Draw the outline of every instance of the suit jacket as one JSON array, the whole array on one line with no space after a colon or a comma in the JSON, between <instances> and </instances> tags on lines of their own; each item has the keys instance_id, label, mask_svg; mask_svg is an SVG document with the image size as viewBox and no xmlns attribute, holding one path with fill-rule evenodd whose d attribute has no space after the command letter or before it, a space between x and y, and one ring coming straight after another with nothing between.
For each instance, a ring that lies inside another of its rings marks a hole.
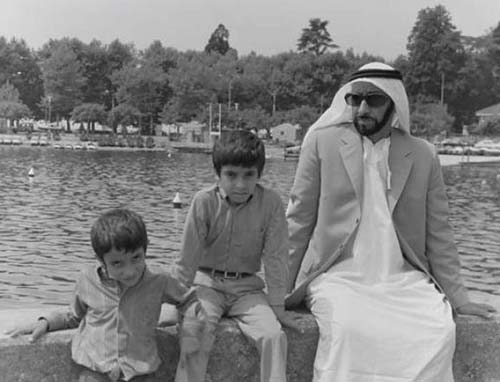
<instances>
[{"instance_id":1,"label":"suit jacket","mask_svg":"<svg viewBox=\"0 0 500 382\"><path fill-rule=\"evenodd\" d=\"M363 184L362 141L352 123L316 129L309 134L303 144L287 211L290 243L289 263L290 277L286 302L287 308L298 305L303 301L308 283L335 264L347 243L352 240L360 221ZM392 173L388 201L398 239L404 256L410 264L428 275L436 285L448 298L455 308L469 301L460 275L460 266L457 248L454 243L453 233L448 221L449 212L447 198L438 156L434 146L424 140L414 137L399 129L392 129L389 153L389 166Z\"/></svg>"}]
</instances>

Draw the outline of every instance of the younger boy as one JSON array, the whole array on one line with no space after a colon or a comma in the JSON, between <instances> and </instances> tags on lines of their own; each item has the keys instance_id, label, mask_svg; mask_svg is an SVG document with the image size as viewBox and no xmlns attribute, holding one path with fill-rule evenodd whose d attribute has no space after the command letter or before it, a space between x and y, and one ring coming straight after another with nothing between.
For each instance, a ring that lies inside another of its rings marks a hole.
<instances>
[{"instance_id":1,"label":"younger boy","mask_svg":"<svg viewBox=\"0 0 500 382\"><path fill-rule=\"evenodd\" d=\"M213 344L215 325L223 315L234 318L245 336L255 343L261 357L260 370L261 382L277 382L286 381L286 365L287 341L280 324L297 328L295 321L284 312L284 299L288 273L287 256L288 252L287 229L284 210L280 195L258 184L265 162L265 154L263 142L251 132L237 131L215 143L212 155L213 165L218 178L217 184L198 192L192 201L185 225L180 256L173 269L179 279L188 285L194 284L197 289L198 297L208 316L208 335L203 342L203 347L197 351L182 354L176 376L178 382L204 382L210 348ZM261 268L261 260L264 265L267 295L264 291L265 283L257 274Z\"/></svg>"},{"instance_id":2,"label":"younger boy","mask_svg":"<svg viewBox=\"0 0 500 382\"><path fill-rule=\"evenodd\" d=\"M162 302L176 304L181 314L186 314L195 317L200 325L194 330L201 330L203 323L203 310L196 298L196 293L166 273L153 273L148 270L145 261L148 242L146 227L141 217L134 212L124 209L115 209L102 214L93 225L91 231L91 242L99 263L82 271L76 285L72 302L69 309L52 313L27 326L10 331L12 336L31 333L33 341L48 331L52 331L78 327L72 341L72 357L75 362L85 367L80 375L79 381L149 381L160 364L155 335Z\"/></svg>"}]
</instances>

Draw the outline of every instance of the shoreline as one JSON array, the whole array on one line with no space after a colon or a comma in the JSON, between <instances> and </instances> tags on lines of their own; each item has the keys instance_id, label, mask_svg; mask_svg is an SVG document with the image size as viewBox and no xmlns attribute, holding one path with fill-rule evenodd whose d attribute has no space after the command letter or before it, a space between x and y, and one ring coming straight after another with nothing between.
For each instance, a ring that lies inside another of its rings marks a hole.
<instances>
[{"instance_id":1,"label":"shoreline","mask_svg":"<svg viewBox=\"0 0 500 382\"><path fill-rule=\"evenodd\" d=\"M153 136L156 146L151 148L104 146L98 146L96 142L92 141L86 142L81 142L78 136L73 134L68 134L62 135L60 141L49 141L44 145L32 145L27 139L25 135L11 134L0 134L0 142L7 140L17 140L16 144L9 144L1 143L0 148L16 148L20 147L38 149L51 149L63 151L129 151L166 152L170 154L175 153L199 153L210 154L212 144L208 142L196 142L170 141L167 136ZM500 156L452 154L439 154L440 161L442 166L446 166L473 163L500 162ZM281 158L286 160L284 147L269 142L265 142L266 152L266 158ZM86 144L92 144L93 148L88 148ZM290 160L297 160L297 157ZM60 147L53 147L56 145Z\"/></svg>"}]
</instances>

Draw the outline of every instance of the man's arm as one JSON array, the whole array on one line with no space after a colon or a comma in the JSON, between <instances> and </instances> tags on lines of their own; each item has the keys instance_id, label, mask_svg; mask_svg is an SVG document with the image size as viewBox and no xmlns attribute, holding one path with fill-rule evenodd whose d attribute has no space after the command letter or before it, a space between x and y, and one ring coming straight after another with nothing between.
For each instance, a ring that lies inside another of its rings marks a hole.
<instances>
[{"instance_id":1,"label":"man's arm","mask_svg":"<svg viewBox=\"0 0 500 382\"><path fill-rule=\"evenodd\" d=\"M289 238L289 256L288 263L290 275L287 287L287 292L292 291L299 270L317 220L319 193L320 195L320 165L317 150L317 134L313 132L307 136L302 145L298 164L288 206L286 213L286 217L288 222Z\"/></svg>"},{"instance_id":2,"label":"man's arm","mask_svg":"<svg viewBox=\"0 0 500 382\"><path fill-rule=\"evenodd\" d=\"M267 287L267 292L270 305L274 312L278 320L282 325L300 331L300 327L295 316L284 309L284 301L289 275L287 257L288 259L288 232L284 209L278 195L277 199L271 215L272 217L264 237L263 256L262 260L264 265L264 270Z\"/></svg>"},{"instance_id":3,"label":"man's arm","mask_svg":"<svg viewBox=\"0 0 500 382\"><path fill-rule=\"evenodd\" d=\"M434 150L433 163L427 195L427 205L426 210L427 214L426 229L426 251L431 268L431 272L444 290L451 303L459 314L476 315L487 318L491 317L492 313L496 310L488 304L479 304L470 301L463 280L460 275L460 264L458 252L454 241L452 228L449 223L449 209L439 158L436 151Z\"/></svg>"}]
</instances>

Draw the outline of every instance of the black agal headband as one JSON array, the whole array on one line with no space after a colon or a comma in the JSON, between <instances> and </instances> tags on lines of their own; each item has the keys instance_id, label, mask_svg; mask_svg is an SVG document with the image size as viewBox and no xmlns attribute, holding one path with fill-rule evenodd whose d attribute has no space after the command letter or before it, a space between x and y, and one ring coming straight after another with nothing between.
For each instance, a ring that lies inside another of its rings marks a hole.
<instances>
[{"instance_id":1,"label":"black agal headband","mask_svg":"<svg viewBox=\"0 0 500 382\"><path fill-rule=\"evenodd\" d=\"M352 81L359 78L384 78L402 80L402 75L398 70L388 69L363 69L365 70L360 70L350 75L348 82Z\"/></svg>"}]
</instances>

